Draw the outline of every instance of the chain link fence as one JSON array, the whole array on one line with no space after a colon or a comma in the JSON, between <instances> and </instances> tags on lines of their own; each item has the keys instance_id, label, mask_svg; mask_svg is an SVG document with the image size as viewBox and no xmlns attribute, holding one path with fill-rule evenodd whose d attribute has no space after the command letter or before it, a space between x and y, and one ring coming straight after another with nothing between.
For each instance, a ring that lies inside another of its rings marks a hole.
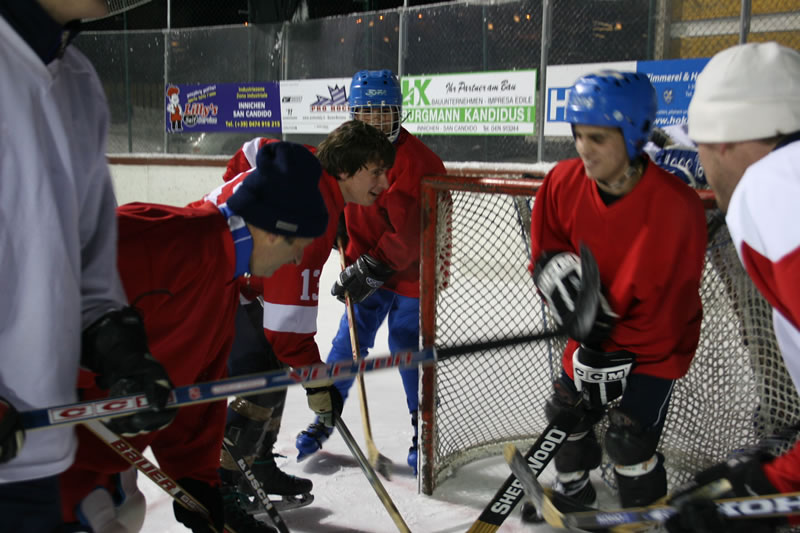
<instances>
[{"instance_id":1,"label":"chain link fence","mask_svg":"<svg viewBox=\"0 0 800 533\"><path fill-rule=\"evenodd\" d=\"M91 31L81 34L74 43L92 60L107 91L113 124L107 151L229 155L252 133L221 133L166 135L164 123L164 88L167 83L215 83L346 77L362 69L391 69L401 76L534 69L544 66L620 61L708 57L738 42L772 40L800 50L800 0L770 0L749 2L737 0L598 0L579 2L560 0L477 1L473 0L340 16L291 23L249 24L163 30ZM423 141L447 161L520 162L551 161L575 155L570 137L544 137L541 128L538 134L526 136L476 135L426 135ZM191 5L172 6L171 21L191 20ZM222 22L242 15L236 1L218 16ZM318 144L322 135L285 135L286 140ZM147 9L157 9L165 0L155 0ZM133 21L136 10L127 15Z\"/></svg>"}]
</instances>

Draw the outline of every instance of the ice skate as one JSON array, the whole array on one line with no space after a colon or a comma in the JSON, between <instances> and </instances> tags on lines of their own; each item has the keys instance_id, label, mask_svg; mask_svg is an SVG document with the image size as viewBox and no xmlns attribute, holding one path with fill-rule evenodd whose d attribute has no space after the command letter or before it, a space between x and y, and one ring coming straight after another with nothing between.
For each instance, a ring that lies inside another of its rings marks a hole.
<instances>
[{"instance_id":1,"label":"ice skate","mask_svg":"<svg viewBox=\"0 0 800 533\"><path fill-rule=\"evenodd\" d=\"M416 410L412 414L412 421L411 421L414 433L412 439L412 444L408 452L407 463L413 470L414 475L418 476L418 432L417 423L418 419Z\"/></svg>"},{"instance_id":2,"label":"ice skate","mask_svg":"<svg viewBox=\"0 0 800 533\"><path fill-rule=\"evenodd\" d=\"M296 447L298 451L297 461L301 461L321 449L323 444L330 436L333 430L320 422L318 418L315 418L315 421L309 425L307 429L298 434L296 441Z\"/></svg>"},{"instance_id":3,"label":"ice skate","mask_svg":"<svg viewBox=\"0 0 800 533\"><path fill-rule=\"evenodd\" d=\"M590 479L588 470L566 474L561 474L553 486L551 498L558 509L564 513L584 511L595 507L597 498L595 490ZM530 502L524 502L521 512L523 522L532 523L542 522L543 518L535 507Z\"/></svg>"},{"instance_id":4,"label":"ice skate","mask_svg":"<svg viewBox=\"0 0 800 533\"><path fill-rule=\"evenodd\" d=\"M220 490L223 499L224 507L224 516L226 525L233 529L238 533L277 533L278 530L267 524L256 519L249 513L245 509L249 501L246 495L239 492L233 487L223 485Z\"/></svg>"},{"instance_id":5,"label":"ice skate","mask_svg":"<svg viewBox=\"0 0 800 533\"><path fill-rule=\"evenodd\" d=\"M295 509L309 505L315 500L312 493L313 485L311 480L290 475L279 469L273 455L256 460L251 467L253 474L269 496L271 502L279 512ZM258 514L264 511L254 498L248 496L245 510L251 514ZM239 479L239 491L249 495L248 489L249 483L243 478Z\"/></svg>"}]
</instances>

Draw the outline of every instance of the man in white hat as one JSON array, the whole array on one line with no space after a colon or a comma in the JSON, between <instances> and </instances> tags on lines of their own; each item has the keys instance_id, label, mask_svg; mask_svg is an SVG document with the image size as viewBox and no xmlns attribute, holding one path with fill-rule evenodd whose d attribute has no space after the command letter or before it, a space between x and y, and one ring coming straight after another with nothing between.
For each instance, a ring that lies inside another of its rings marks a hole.
<instances>
[{"instance_id":1,"label":"man in white hat","mask_svg":"<svg viewBox=\"0 0 800 533\"><path fill-rule=\"evenodd\" d=\"M786 365L796 387L800 390L800 210L800 52L771 42L740 45L724 50L713 57L698 78L688 114L689 135L697 144L701 162L722 211L726 213L727 225L743 265L757 287L773 308L774 331ZM775 459L744 454L696 475L694 487L725 477L732 482L734 496L800 491L800 445L792 450ZM691 501L683 505L681 513L669 524L670 531L754 531L773 530L780 521L726 521L706 502Z\"/></svg>"}]
</instances>

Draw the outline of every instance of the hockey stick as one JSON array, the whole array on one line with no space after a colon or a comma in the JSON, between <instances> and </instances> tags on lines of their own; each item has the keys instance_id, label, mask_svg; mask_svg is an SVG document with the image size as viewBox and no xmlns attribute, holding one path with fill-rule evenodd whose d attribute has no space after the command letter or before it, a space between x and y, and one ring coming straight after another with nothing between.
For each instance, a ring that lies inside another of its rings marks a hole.
<instances>
[{"instance_id":1,"label":"hockey stick","mask_svg":"<svg viewBox=\"0 0 800 533\"><path fill-rule=\"evenodd\" d=\"M474 352L533 342L563 335L562 331L546 331L540 333L440 349L428 348L415 352L407 351L369 359L363 359L357 362L344 361L328 365L316 364L247 375L177 387L172 390L166 407L171 408L219 400L232 396L243 396L283 389L298 384L349 379L360 373L392 368L405 368L422 364L433 364L437 361ZM21 423L24 429L31 430L75 424L95 419L104 419L133 414L151 409L144 394L138 394L78 402L63 405L20 412Z\"/></svg>"},{"instance_id":2,"label":"hockey stick","mask_svg":"<svg viewBox=\"0 0 800 533\"><path fill-rule=\"evenodd\" d=\"M555 494L548 494L535 477L530 475L522 457L512 444L508 444L503 452L513 472L519 476L529 497L540 510L547 523L553 527L575 531L596 530L600 529L615 532L627 532L644 531L652 528L653 523L662 523L677 513L678 509L664 503L656 503L649 506L604 511L592 509L578 512L562 513L554 503ZM729 519L750 519L800 515L800 492L716 499L714 498L731 490L731 483L726 479L720 479L693 493L691 497L713 499L720 514Z\"/></svg>"},{"instance_id":3,"label":"hockey stick","mask_svg":"<svg viewBox=\"0 0 800 533\"><path fill-rule=\"evenodd\" d=\"M231 457L239 470L244 477L249 482L252 494L258 502L260 507L270 518L275 527L282 533L289 533L289 529L268 496L261 484L255 477L250 467L240 451L237 445L226 438L223 438L223 447Z\"/></svg>"},{"instance_id":4,"label":"hockey stick","mask_svg":"<svg viewBox=\"0 0 800 533\"><path fill-rule=\"evenodd\" d=\"M525 455L526 469L534 476L539 476L566 440L568 436L581 420L581 417L575 414L575 410L562 410L544 430L536 441L528 450ZM491 533L498 530L510 513L523 498L522 486L517 476L511 475L506 480L487 505L467 533ZM576 405L580 405L580 399Z\"/></svg>"},{"instance_id":5,"label":"hockey stick","mask_svg":"<svg viewBox=\"0 0 800 533\"><path fill-rule=\"evenodd\" d=\"M122 458L149 478L180 504L191 511L199 513L209 518L209 512L201 503L179 486L177 482L149 460L126 440L111 430L98 420L92 420L84 423L85 427L101 440L105 442ZM237 533L226 525L224 531L228 533ZM213 531L217 530L209 522L209 526Z\"/></svg>"},{"instance_id":6,"label":"hockey stick","mask_svg":"<svg viewBox=\"0 0 800 533\"><path fill-rule=\"evenodd\" d=\"M368 454L369 464L388 480L391 478L392 462L389 458L380 453L375 444L372 433L363 374L359 374L356 378L359 393L363 430ZM353 359L356 363L360 358L360 346L356 329L354 308L349 293L345 291L345 302ZM346 268L343 241L342 237L337 237L337 246L339 254L340 264L342 272Z\"/></svg>"},{"instance_id":7,"label":"hockey stick","mask_svg":"<svg viewBox=\"0 0 800 533\"><path fill-rule=\"evenodd\" d=\"M527 463L514 445L510 443L504 447L504 457L514 475L520 482L531 503L537 508L546 522L553 527L573 531L585 531L575 527L571 527L566 525L563 520L563 514L557 509L553 503L547 496L544 489L529 468Z\"/></svg>"},{"instance_id":8,"label":"hockey stick","mask_svg":"<svg viewBox=\"0 0 800 533\"><path fill-rule=\"evenodd\" d=\"M356 442L343 420L339 416L335 416L335 426L343 438L347 446L360 466L365 475L400 532L403 533L410 533L410 530L396 506L375 472L358 446Z\"/></svg>"},{"instance_id":9,"label":"hockey stick","mask_svg":"<svg viewBox=\"0 0 800 533\"><path fill-rule=\"evenodd\" d=\"M335 363L330 365L318 364L251 374L218 380L176 387L171 392L166 407L171 408L225 399L231 396L243 396L283 389L293 385L351 378L361 372L367 372L389 368L402 368L436 362L437 350L429 348L418 352L401 352L378 358L361 360L357 363L348 361ZM68 425L95 419L104 419L127 415L151 409L144 394L140 394L80 402L20 412L22 426L27 430Z\"/></svg>"}]
</instances>

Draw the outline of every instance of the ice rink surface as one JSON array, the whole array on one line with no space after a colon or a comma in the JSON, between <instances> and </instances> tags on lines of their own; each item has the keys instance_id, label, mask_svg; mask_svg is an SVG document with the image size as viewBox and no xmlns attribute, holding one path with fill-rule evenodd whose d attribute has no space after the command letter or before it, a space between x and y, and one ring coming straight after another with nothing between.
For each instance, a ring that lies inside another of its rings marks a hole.
<instances>
[{"instance_id":1,"label":"ice rink surface","mask_svg":"<svg viewBox=\"0 0 800 533\"><path fill-rule=\"evenodd\" d=\"M456 475L437 488L433 497L418 493L416 479L406 461L412 430L399 374L395 369L371 373L365 377L373 436L379 451L395 464L391 481L381 480L412 532L451 533L467 531L488 501L511 472L500 456L480 460L459 469ZM333 533L344 532L377 533L398 531L392 520L342 439L335 432L322 450L299 464L296 460L295 436L312 421L313 415L307 406L303 389L299 386L289 388L282 426L274 452L286 456L277 459L279 466L288 473L313 480L315 501L307 507L284 512L282 516L292 532L315 533ZM324 269L320 283L320 302L317 341L325 359L345 307L329 294L338 271L338 255L333 252ZM140 476L138 485L149 501L144 531L150 533L181 533L189 531L174 519L171 499L152 482ZM361 448L365 451L358 394L350 394L342 416ZM556 531L546 525L528 525L521 522L518 507L501 527L500 532L537 532ZM378 334L373 354L388 354L385 325ZM552 477L546 471L545 479Z\"/></svg>"}]
</instances>

